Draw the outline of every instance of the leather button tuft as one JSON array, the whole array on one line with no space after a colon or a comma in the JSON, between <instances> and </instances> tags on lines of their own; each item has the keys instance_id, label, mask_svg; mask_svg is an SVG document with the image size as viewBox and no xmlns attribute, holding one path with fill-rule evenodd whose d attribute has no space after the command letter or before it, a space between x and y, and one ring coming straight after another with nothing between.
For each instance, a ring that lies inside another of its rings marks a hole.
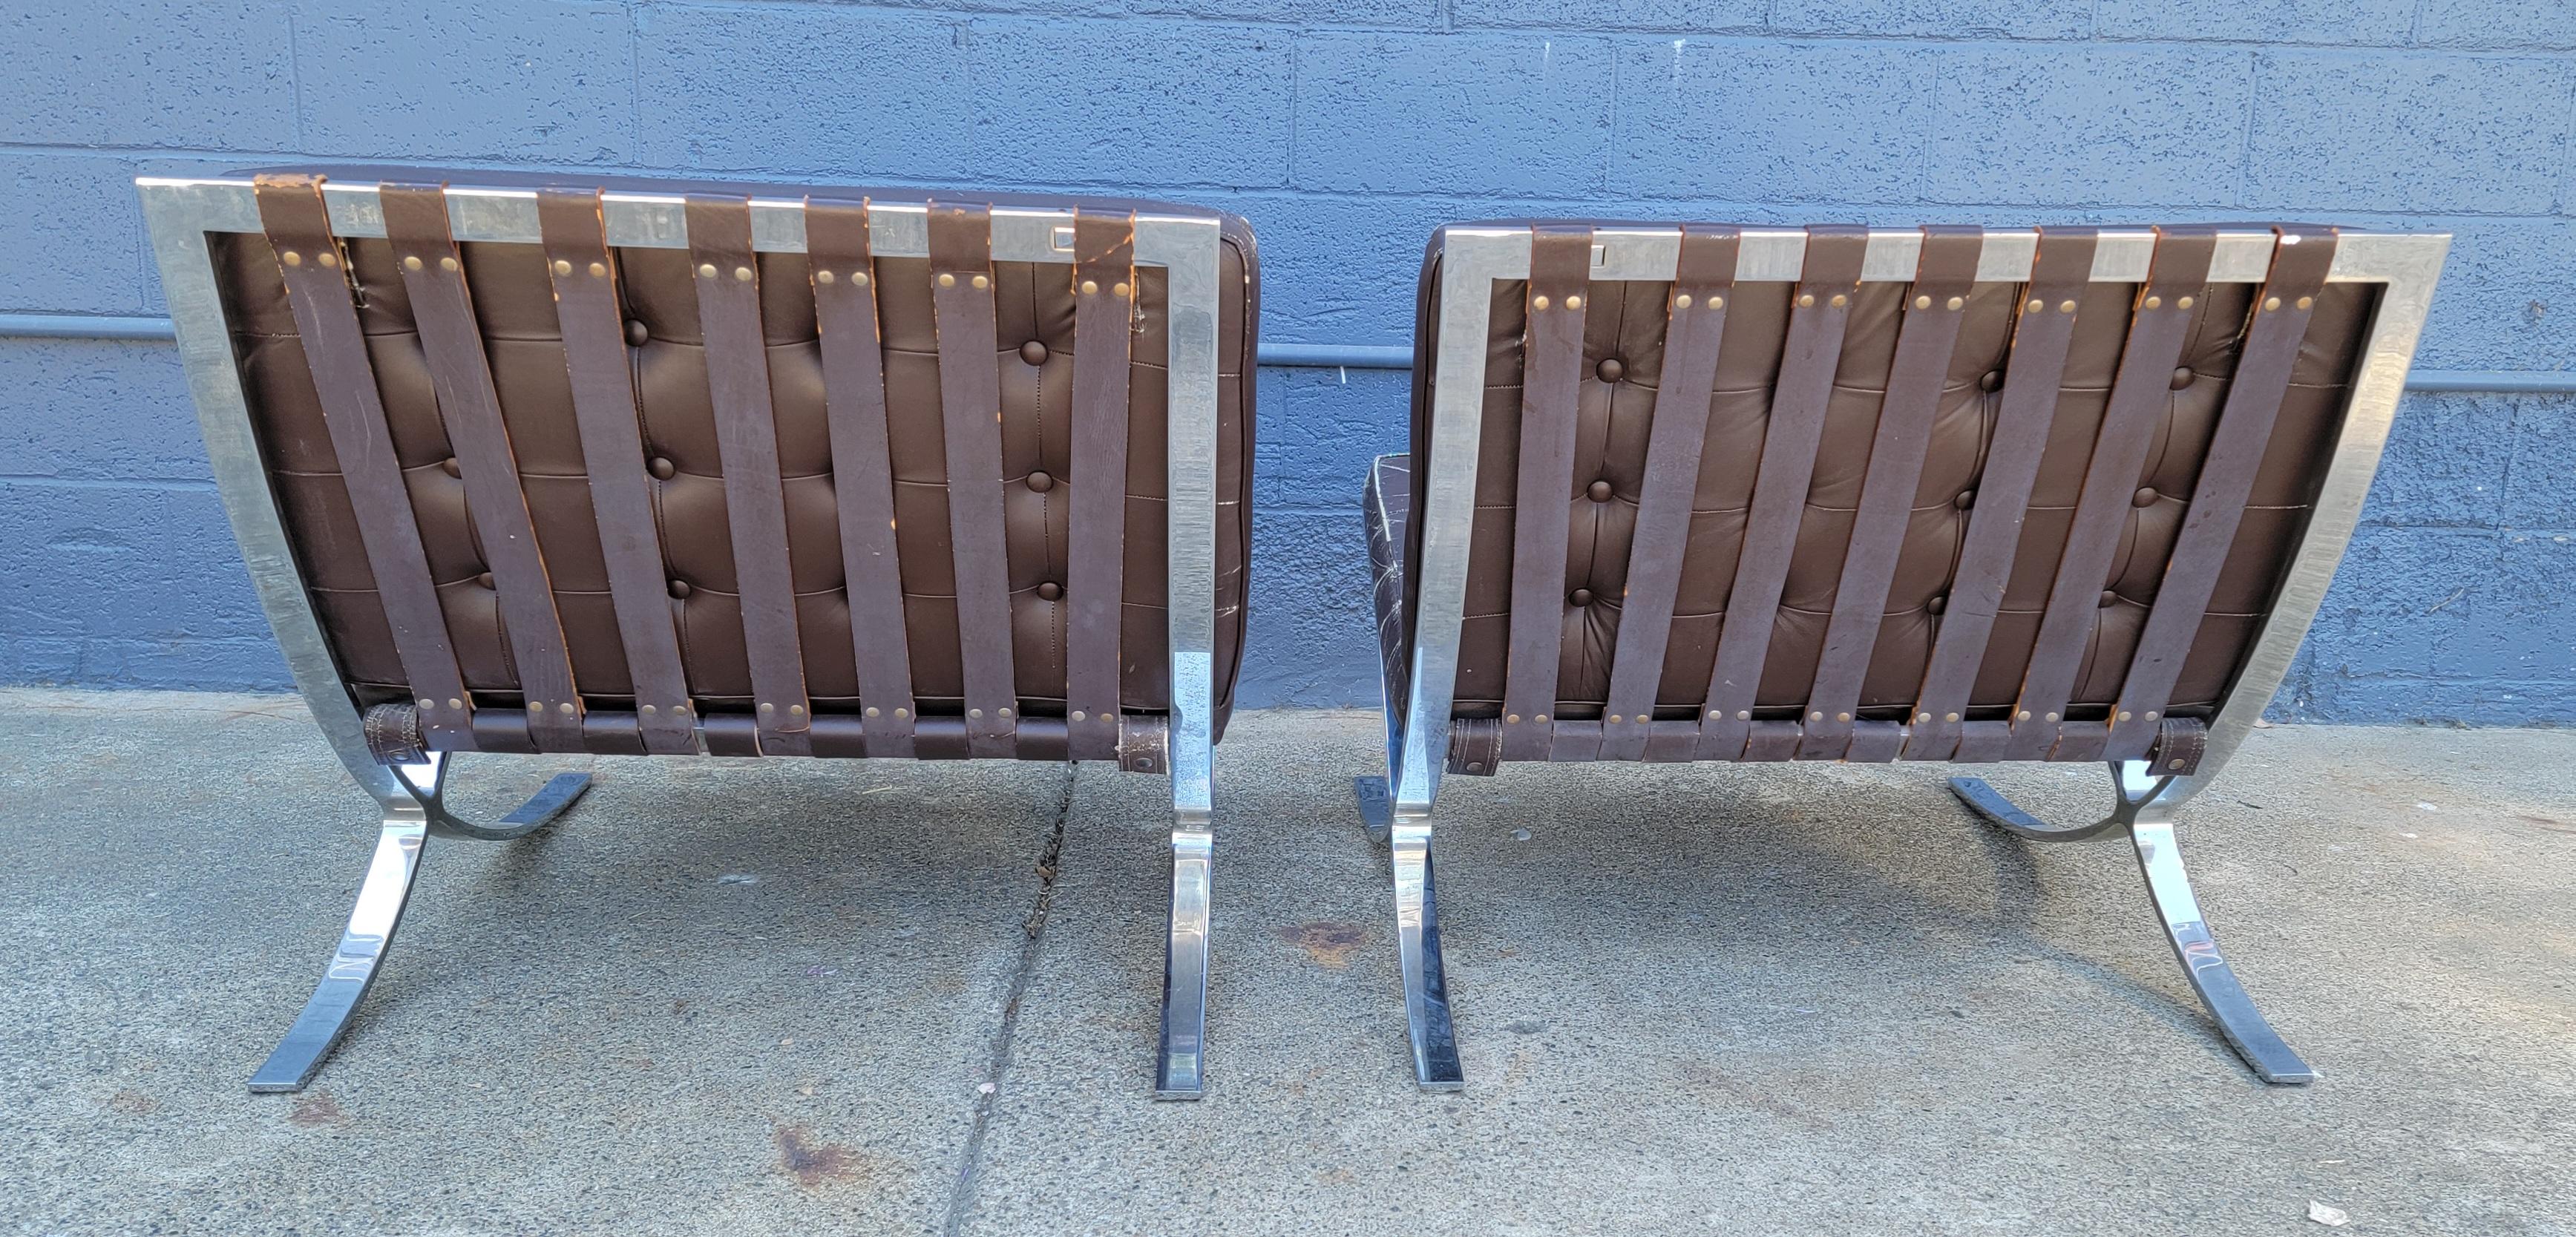
<instances>
[{"instance_id":1,"label":"leather button tuft","mask_svg":"<svg viewBox=\"0 0 2576 1237\"><path fill-rule=\"evenodd\" d=\"M1583 588L1577 588L1569 595L1569 600L1572 605L1579 608L1589 606L1594 601L1594 595L1591 590Z\"/></svg>"},{"instance_id":2,"label":"leather button tuft","mask_svg":"<svg viewBox=\"0 0 2576 1237\"><path fill-rule=\"evenodd\" d=\"M1991 392L1999 390L2004 383L2004 373L2000 370L1993 370L1986 373L1980 377L1978 384L1981 390Z\"/></svg>"},{"instance_id":3,"label":"leather button tuft","mask_svg":"<svg viewBox=\"0 0 2576 1237\"><path fill-rule=\"evenodd\" d=\"M1049 354L1047 347L1042 341L1032 339L1024 343L1019 350L1019 354L1024 363L1033 366L1041 365L1047 358Z\"/></svg>"},{"instance_id":4,"label":"leather button tuft","mask_svg":"<svg viewBox=\"0 0 2576 1237\"><path fill-rule=\"evenodd\" d=\"M1051 602L1061 598L1063 591L1060 585L1051 581L1039 584L1035 590L1036 594L1040 599Z\"/></svg>"},{"instance_id":5,"label":"leather button tuft","mask_svg":"<svg viewBox=\"0 0 2576 1237\"><path fill-rule=\"evenodd\" d=\"M1605 358L1596 366L1596 376L1604 383L1616 383L1622 380L1625 372L1623 363L1615 358Z\"/></svg>"},{"instance_id":6,"label":"leather button tuft","mask_svg":"<svg viewBox=\"0 0 2576 1237\"><path fill-rule=\"evenodd\" d=\"M666 457L653 457L648 464L649 471L657 479L668 480L674 477L677 471L675 463Z\"/></svg>"},{"instance_id":7,"label":"leather button tuft","mask_svg":"<svg viewBox=\"0 0 2576 1237\"><path fill-rule=\"evenodd\" d=\"M475 581L479 586L487 590L495 588L494 576L490 571L479 573Z\"/></svg>"},{"instance_id":8,"label":"leather button tuft","mask_svg":"<svg viewBox=\"0 0 2576 1237\"><path fill-rule=\"evenodd\" d=\"M1611 483L1605 480L1597 480L1588 487L1587 493L1589 498L1596 503L1606 502L1610 500L1614 493L1614 488Z\"/></svg>"},{"instance_id":9,"label":"leather button tuft","mask_svg":"<svg viewBox=\"0 0 2576 1237\"><path fill-rule=\"evenodd\" d=\"M1953 506L1960 510L1967 510L1972 508L1975 500L1975 493L1972 489L1960 493L1953 498Z\"/></svg>"},{"instance_id":10,"label":"leather button tuft","mask_svg":"<svg viewBox=\"0 0 2576 1237\"><path fill-rule=\"evenodd\" d=\"M1026 477L1026 485L1032 492L1047 493L1054 487L1055 481L1051 475L1043 471L1033 471Z\"/></svg>"},{"instance_id":11,"label":"leather button tuft","mask_svg":"<svg viewBox=\"0 0 2576 1237\"><path fill-rule=\"evenodd\" d=\"M2107 608L2118 605L2120 598L2115 590L2105 589L2100 595L2099 601L2102 608Z\"/></svg>"},{"instance_id":12,"label":"leather button tuft","mask_svg":"<svg viewBox=\"0 0 2576 1237\"><path fill-rule=\"evenodd\" d=\"M459 460L453 456L441 461L440 466L443 472L452 478L461 477L461 473Z\"/></svg>"},{"instance_id":13,"label":"leather button tuft","mask_svg":"<svg viewBox=\"0 0 2576 1237\"><path fill-rule=\"evenodd\" d=\"M683 580L674 579L669 582L668 587L669 595L675 599L684 599L690 596L693 590L690 584Z\"/></svg>"},{"instance_id":14,"label":"leather button tuft","mask_svg":"<svg viewBox=\"0 0 2576 1237\"><path fill-rule=\"evenodd\" d=\"M2194 371L2188 367L2179 367L2173 371L2170 380L2170 388L2177 391L2185 389L2192 384L2196 377Z\"/></svg>"},{"instance_id":15,"label":"leather button tuft","mask_svg":"<svg viewBox=\"0 0 2576 1237\"><path fill-rule=\"evenodd\" d=\"M2133 494L2133 506L2139 508L2147 508L2159 500L2159 492L2152 487L2142 487Z\"/></svg>"},{"instance_id":16,"label":"leather button tuft","mask_svg":"<svg viewBox=\"0 0 2576 1237\"><path fill-rule=\"evenodd\" d=\"M1943 614L1946 609L1946 594L1933 596L1926 602L1926 612L1933 615Z\"/></svg>"},{"instance_id":17,"label":"leather button tuft","mask_svg":"<svg viewBox=\"0 0 2576 1237\"><path fill-rule=\"evenodd\" d=\"M650 331L640 319L628 319L624 325L625 339L629 346L640 347L650 342Z\"/></svg>"}]
</instances>

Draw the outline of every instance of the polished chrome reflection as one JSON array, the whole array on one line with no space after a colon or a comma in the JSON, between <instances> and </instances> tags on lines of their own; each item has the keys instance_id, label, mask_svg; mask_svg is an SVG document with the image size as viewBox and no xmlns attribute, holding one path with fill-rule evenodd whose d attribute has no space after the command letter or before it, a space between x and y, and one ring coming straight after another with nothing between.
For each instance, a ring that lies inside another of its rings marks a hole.
<instances>
[{"instance_id":1,"label":"polished chrome reflection","mask_svg":"<svg viewBox=\"0 0 2576 1237\"><path fill-rule=\"evenodd\" d=\"M2268 1083L2297 1086L2319 1077L2276 1033L2237 980L2202 916L2177 847L2170 816L2191 788L2177 778L2156 775L2145 761L2124 761L2110 764L2117 802L2109 815L2089 826L2053 827L2020 809L1978 778L1952 778L1950 787L1969 806L1992 823L2022 838L2038 841L2078 841L2125 829L2133 844L2148 890L2165 924L2167 938L2188 979L2233 1049Z\"/></svg>"},{"instance_id":2,"label":"polished chrome reflection","mask_svg":"<svg viewBox=\"0 0 2576 1237\"><path fill-rule=\"evenodd\" d=\"M1391 848L1400 959L1417 1083L1426 1091L1455 1091L1463 1088L1463 1076L1445 983L1445 969L1440 944L1430 826L1425 819L1398 820L1391 826Z\"/></svg>"},{"instance_id":3,"label":"polished chrome reflection","mask_svg":"<svg viewBox=\"0 0 2576 1237\"><path fill-rule=\"evenodd\" d=\"M1171 837L1173 865L1166 967L1155 1092L1159 1099L1196 1100L1204 1088L1204 1034L1207 991L1212 835L1208 828L1175 828Z\"/></svg>"},{"instance_id":4,"label":"polished chrome reflection","mask_svg":"<svg viewBox=\"0 0 2576 1237\"><path fill-rule=\"evenodd\" d=\"M343 934L323 978L286 1035L248 1083L252 1093L301 1091L346 1033L355 1010L373 982L390 945L418 871L422 847L430 834L498 840L520 837L543 827L569 809L590 788L590 774L564 773L498 823L488 825L458 817L445 808L443 799L448 762L435 754L428 761L394 768L403 783L419 793L412 805L388 807L374 855Z\"/></svg>"}]
</instances>

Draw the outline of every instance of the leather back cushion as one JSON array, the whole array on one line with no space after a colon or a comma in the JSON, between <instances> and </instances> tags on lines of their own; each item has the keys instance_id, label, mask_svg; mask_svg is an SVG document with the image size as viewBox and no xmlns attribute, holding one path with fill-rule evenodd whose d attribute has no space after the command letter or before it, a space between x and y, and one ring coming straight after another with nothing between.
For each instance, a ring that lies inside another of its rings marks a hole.
<instances>
[{"instance_id":1,"label":"leather back cushion","mask_svg":"<svg viewBox=\"0 0 2576 1237\"><path fill-rule=\"evenodd\" d=\"M1565 587L1588 589L1599 601L1568 613L1560 657L1559 716L1596 720L1605 704L1661 362L1669 283L1591 282L1576 447L1576 485L1609 481L1609 501L1573 503ZM2319 301L2239 533L2171 701L2174 715L2205 714L2233 678L2274 595L2327 464L2374 301L2371 285L2330 283ZM2020 284L1988 283L1971 294L1862 697L1869 718L1904 718L1920 687L1991 437ZM1735 573L1788 320L1791 283L1739 283L1730 300L1670 642L1656 699L1658 718L1694 718L1706 697L1717 640ZM2256 284L2212 283L2205 290L2145 467L2077 684L2069 719L2099 719L2115 700L2174 542L2232 374ZM1757 701L1787 717L1806 702L1833 604L1909 283L1863 283L1850 317L1811 486ZM2096 282L2086 292L2013 570L1972 692L1972 718L2006 717L2020 687L2125 341L2135 285ZM1476 719L1500 715L1508 644L1525 284L1514 280L1494 286L1473 539L1454 715ZM1411 445L1417 497L1439 473L1430 455L1430 344L1440 312L1437 239L1422 271ZM1606 358L1622 363L1618 382L1602 381L1595 368Z\"/></svg>"},{"instance_id":2,"label":"leather back cushion","mask_svg":"<svg viewBox=\"0 0 2576 1237\"><path fill-rule=\"evenodd\" d=\"M591 467L648 469L688 682L702 712L748 712L751 689L693 279L686 250L626 248L617 255L646 460L605 462L583 459L551 288L538 245L466 244L465 266L496 387L582 694L591 707L626 708L632 690L588 491ZM366 703L410 697L276 265L263 236L217 235L214 252L252 415L299 559L345 677ZM1030 486L1030 474L1068 475L1074 305L1065 265L995 264L1007 527L1014 665L1024 713L1062 716L1066 608L1037 590L1067 577L1068 491ZM519 684L399 274L385 241L346 244L377 381L465 680L475 692L515 693ZM899 550L916 705L925 716L958 713L962 694L930 276L925 258L877 260ZM859 705L813 304L803 254L760 254L761 293L803 659L817 713L850 711ZM1122 628L1122 704L1131 713L1170 711L1165 552L1165 274L1142 266L1131 381ZM1230 710L1243 641L1254 398L1257 265L1248 228L1229 215L1222 247L1218 461L1217 728ZM1116 209L1179 210L1121 201Z\"/></svg>"}]
</instances>

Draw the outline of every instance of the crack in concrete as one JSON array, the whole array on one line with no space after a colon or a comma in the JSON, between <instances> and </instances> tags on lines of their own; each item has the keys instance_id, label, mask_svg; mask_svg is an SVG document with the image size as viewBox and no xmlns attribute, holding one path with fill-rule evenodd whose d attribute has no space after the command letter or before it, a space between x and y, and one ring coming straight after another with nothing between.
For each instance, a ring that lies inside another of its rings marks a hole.
<instances>
[{"instance_id":1,"label":"crack in concrete","mask_svg":"<svg viewBox=\"0 0 2576 1237\"><path fill-rule=\"evenodd\" d=\"M985 1086L977 1096L972 1125L960 1155L960 1164L941 1227L944 1237L960 1237L976 1202L976 1187L987 1129L1000 1096L1000 1086L1009 1065L1022 1001L1034 976L1051 905L1074 788L1075 768L1068 764L1055 817L1036 867L1040 882L1036 898L1022 924L1025 938L1011 978L1000 1022L996 1029L983 1071Z\"/></svg>"}]
</instances>

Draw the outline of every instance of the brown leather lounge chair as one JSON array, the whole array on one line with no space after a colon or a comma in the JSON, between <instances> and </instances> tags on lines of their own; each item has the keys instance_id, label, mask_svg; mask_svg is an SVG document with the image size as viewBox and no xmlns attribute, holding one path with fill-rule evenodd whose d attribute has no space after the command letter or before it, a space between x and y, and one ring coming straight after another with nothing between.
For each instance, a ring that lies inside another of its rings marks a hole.
<instances>
[{"instance_id":1,"label":"brown leather lounge chair","mask_svg":"<svg viewBox=\"0 0 2576 1237\"><path fill-rule=\"evenodd\" d=\"M1542 761L2107 761L2117 798L2100 823L2058 829L2031 818L1972 777L1950 782L1967 804L2007 831L2038 841L2129 835L2177 956L2228 1040L2267 1082L2314 1078L2248 1001L2202 920L2174 846L2173 811L2212 779L2271 700L2335 570L2375 469L2449 240L2303 227L1796 229L1505 222L1442 228L1423 266L1410 455L1380 458L1366 488L1393 783L1362 779L1362 812L1391 834L1400 952L1418 1081L1445 1090L1463 1081L1440 960L1429 825L1441 778Z\"/></svg>"},{"instance_id":2,"label":"brown leather lounge chair","mask_svg":"<svg viewBox=\"0 0 2576 1237\"><path fill-rule=\"evenodd\" d=\"M1201 1089L1210 849L1210 750L1230 706L1243 632L1258 275L1249 229L1215 212L1150 203L931 195L478 176L471 187L380 169L337 180L298 175L139 181L211 460L249 569L305 699L353 777L383 805L383 834L345 936L310 1004L250 1084L254 1092L300 1089L330 1051L380 964L429 833L506 840L541 827L580 797L588 777L568 773L498 825L448 813L441 795L454 756L474 751L914 759L1093 760L1172 780L1174 870L1157 1094L1193 1098Z\"/></svg>"}]
</instances>

